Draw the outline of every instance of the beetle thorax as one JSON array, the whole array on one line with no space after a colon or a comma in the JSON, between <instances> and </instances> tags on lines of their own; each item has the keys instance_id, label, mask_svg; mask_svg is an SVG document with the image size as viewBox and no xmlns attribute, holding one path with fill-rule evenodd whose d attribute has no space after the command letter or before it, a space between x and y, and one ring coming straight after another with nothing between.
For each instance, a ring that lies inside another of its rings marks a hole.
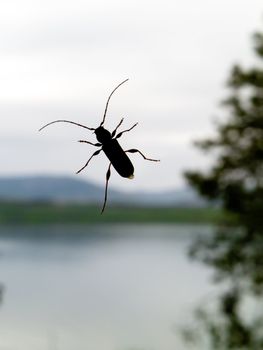
<instances>
[{"instance_id":1,"label":"beetle thorax","mask_svg":"<svg viewBox=\"0 0 263 350\"><path fill-rule=\"evenodd\" d=\"M95 131L96 136L98 141L103 144L104 143L105 143L111 140L112 138L111 134L108 130L104 129L101 125L100 127L98 127Z\"/></svg>"}]
</instances>

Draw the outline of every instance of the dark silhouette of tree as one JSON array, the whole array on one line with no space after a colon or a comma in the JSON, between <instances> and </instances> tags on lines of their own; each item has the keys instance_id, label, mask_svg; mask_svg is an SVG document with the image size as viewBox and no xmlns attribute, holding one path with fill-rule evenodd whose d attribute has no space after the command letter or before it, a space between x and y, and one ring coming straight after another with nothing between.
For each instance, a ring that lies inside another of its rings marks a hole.
<instances>
[{"instance_id":1,"label":"dark silhouette of tree","mask_svg":"<svg viewBox=\"0 0 263 350\"><path fill-rule=\"evenodd\" d=\"M216 281L224 283L224 287L212 311L204 307L198 310L197 315L206 332L207 341L211 349L246 349L252 350L263 349L263 237L263 33L256 33L253 38L255 52L258 60L253 68L243 68L239 65L234 65L227 83L229 90L229 97L223 102L223 106L228 112L224 122L218 123L216 137L196 142L197 146L202 150L208 152L214 152L215 162L207 172L197 171L187 171L185 175L189 183L203 196L211 200L217 201L228 215L212 237L200 239L192 246L191 251L192 256L214 268ZM241 310L250 299L259 305L254 315L248 315Z\"/></svg>"}]
</instances>

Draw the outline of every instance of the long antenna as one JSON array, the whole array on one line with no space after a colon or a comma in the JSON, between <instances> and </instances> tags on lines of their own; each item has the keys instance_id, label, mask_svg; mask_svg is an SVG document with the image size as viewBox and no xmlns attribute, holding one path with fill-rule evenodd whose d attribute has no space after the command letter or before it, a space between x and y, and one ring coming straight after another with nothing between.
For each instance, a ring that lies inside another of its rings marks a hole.
<instances>
[{"instance_id":1,"label":"long antenna","mask_svg":"<svg viewBox=\"0 0 263 350\"><path fill-rule=\"evenodd\" d=\"M53 121L45 125L39 129L39 131L43 130L43 129L52 124L59 122L63 122L73 124L84 128L90 130L95 130L95 128L91 128L86 126L72 121L66 120L56 120L54 121Z\"/></svg>"},{"instance_id":2,"label":"long antenna","mask_svg":"<svg viewBox=\"0 0 263 350\"><path fill-rule=\"evenodd\" d=\"M117 86L116 86L109 96L107 101L106 104L105 110L104 112L103 119L100 125L101 127L104 124L105 120L108 107L109 102L111 97L116 90L123 84L129 80L130 79L127 79L123 81Z\"/></svg>"}]
</instances>

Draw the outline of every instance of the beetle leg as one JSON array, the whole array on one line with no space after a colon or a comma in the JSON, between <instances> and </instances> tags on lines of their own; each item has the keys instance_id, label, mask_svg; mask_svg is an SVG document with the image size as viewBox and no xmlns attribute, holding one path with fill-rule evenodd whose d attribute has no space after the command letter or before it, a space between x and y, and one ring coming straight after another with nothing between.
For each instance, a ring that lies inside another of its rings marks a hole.
<instances>
[{"instance_id":1,"label":"beetle leg","mask_svg":"<svg viewBox=\"0 0 263 350\"><path fill-rule=\"evenodd\" d=\"M118 134L117 135L115 139L119 138L123 135L122 134L131 130L139 124L137 123L135 123L132 127L128 129L123 131Z\"/></svg>"},{"instance_id":2,"label":"beetle leg","mask_svg":"<svg viewBox=\"0 0 263 350\"><path fill-rule=\"evenodd\" d=\"M112 138L114 137L117 131L117 130L123 122L124 118L121 119L121 120L114 130L111 134Z\"/></svg>"},{"instance_id":3,"label":"beetle leg","mask_svg":"<svg viewBox=\"0 0 263 350\"><path fill-rule=\"evenodd\" d=\"M154 161L160 161L160 160L148 158L140 151L136 149L129 149L131 150L127 150L124 152L134 153L138 152L145 160Z\"/></svg>"},{"instance_id":4,"label":"beetle leg","mask_svg":"<svg viewBox=\"0 0 263 350\"><path fill-rule=\"evenodd\" d=\"M90 144L94 146L99 147L103 144L99 143L94 143L84 140L78 140L78 142L83 143L85 143Z\"/></svg>"},{"instance_id":5,"label":"beetle leg","mask_svg":"<svg viewBox=\"0 0 263 350\"><path fill-rule=\"evenodd\" d=\"M106 205L107 200L108 184L109 179L111 174L110 167L111 167L111 163L110 162L106 175L106 179L105 194L103 206L101 211L101 215L103 213Z\"/></svg>"},{"instance_id":6,"label":"beetle leg","mask_svg":"<svg viewBox=\"0 0 263 350\"><path fill-rule=\"evenodd\" d=\"M77 171L76 174L78 174L87 167L89 163L92 158L100 153L102 149L95 151L93 154L82 168Z\"/></svg>"}]
</instances>

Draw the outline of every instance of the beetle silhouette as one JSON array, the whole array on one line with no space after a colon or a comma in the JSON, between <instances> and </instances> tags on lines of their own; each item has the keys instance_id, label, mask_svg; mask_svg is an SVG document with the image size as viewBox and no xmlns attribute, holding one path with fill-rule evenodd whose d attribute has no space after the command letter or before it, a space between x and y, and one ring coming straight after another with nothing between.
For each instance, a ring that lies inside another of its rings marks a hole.
<instances>
[{"instance_id":1,"label":"beetle silhouette","mask_svg":"<svg viewBox=\"0 0 263 350\"><path fill-rule=\"evenodd\" d=\"M92 145L96 147L100 147L100 149L94 152L82 168L79 169L76 173L78 174L86 168L93 157L98 155L102 150L110 161L108 169L106 173L106 182L105 189L104 202L102 207L101 214L104 212L106 206L107 200L108 188L108 184L111 174L111 166L113 166L120 176L131 179L134 177L134 168L132 163L126 153L139 153L145 160L157 162L160 160L148 158L141 152L137 149L129 149L124 151L117 140L125 133L133 129L138 123L136 123L128 129L124 130L120 132L116 135L118 129L122 124L124 119L122 118L119 123L116 127L113 132L109 132L108 130L103 127L105 121L109 103L110 100L115 91L123 84L129 80L127 79L118 84L110 94L107 100L103 117L102 121L98 128L93 128L68 120L56 120L49 123L40 128L39 131L43 130L43 129L52 124L60 122L69 123L89 130L94 131L98 142L96 143L84 140L79 140L80 143L84 143Z\"/></svg>"}]
</instances>

